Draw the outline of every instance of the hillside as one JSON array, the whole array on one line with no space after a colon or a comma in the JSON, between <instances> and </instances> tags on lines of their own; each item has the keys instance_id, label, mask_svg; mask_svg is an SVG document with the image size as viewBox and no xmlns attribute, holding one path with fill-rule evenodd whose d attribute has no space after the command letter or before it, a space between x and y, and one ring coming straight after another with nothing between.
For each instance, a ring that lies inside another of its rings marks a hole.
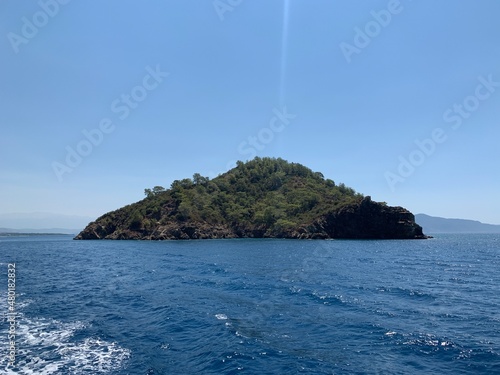
<instances>
[{"instance_id":1,"label":"hillside","mask_svg":"<svg viewBox=\"0 0 500 375\"><path fill-rule=\"evenodd\" d=\"M104 215L88 225L75 239L140 239L157 240L180 239L235 238L306 238L317 239L337 238L390 239L397 238L404 239L425 238L421 227L415 223L413 214L401 207L390 207L382 203L377 203L346 186L324 178L322 174L297 163L290 163L282 159L266 158L257 158L246 163L238 162L236 167L212 180L195 173L193 178L174 181L168 191L159 186L145 190L147 197L140 201Z\"/></svg>"},{"instance_id":2,"label":"hillside","mask_svg":"<svg viewBox=\"0 0 500 375\"><path fill-rule=\"evenodd\" d=\"M431 216L423 214L417 214L415 216L417 223L423 227L428 233L500 233L500 225L485 224L478 221L461 219L451 219Z\"/></svg>"}]
</instances>

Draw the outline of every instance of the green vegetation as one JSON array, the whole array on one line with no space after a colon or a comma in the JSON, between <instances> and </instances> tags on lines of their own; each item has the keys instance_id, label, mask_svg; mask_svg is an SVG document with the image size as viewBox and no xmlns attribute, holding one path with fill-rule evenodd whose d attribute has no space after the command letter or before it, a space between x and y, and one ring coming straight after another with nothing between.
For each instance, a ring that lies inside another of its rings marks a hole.
<instances>
[{"instance_id":1,"label":"green vegetation","mask_svg":"<svg viewBox=\"0 0 500 375\"><path fill-rule=\"evenodd\" d=\"M134 231L153 231L155 227L173 222L189 224L203 223L209 225L222 225L230 228L237 233L257 232L261 235L271 236L290 232L300 227L310 226L320 217L347 205L360 202L363 196L343 184L336 185L333 180L325 179L320 172L315 172L300 164L290 163L280 158L257 158L246 163L238 162L237 167L211 180L196 173L192 179L174 180L169 190L157 185L152 189L145 189L146 199L105 215L98 219L100 225L107 234L113 232L117 226Z\"/></svg>"},{"instance_id":2,"label":"green vegetation","mask_svg":"<svg viewBox=\"0 0 500 375\"><path fill-rule=\"evenodd\" d=\"M152 189L145 189L144 192L147 197L152 197L156 195L165 191L165 188L161 186L156 186Z\"/></svg>"}]
</instances>

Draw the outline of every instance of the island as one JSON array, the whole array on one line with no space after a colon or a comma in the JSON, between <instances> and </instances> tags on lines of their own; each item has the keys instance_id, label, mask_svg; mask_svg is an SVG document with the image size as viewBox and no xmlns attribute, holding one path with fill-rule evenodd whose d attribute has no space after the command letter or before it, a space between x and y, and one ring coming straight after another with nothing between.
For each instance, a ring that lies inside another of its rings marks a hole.
<instances>
[{"instance_id":1,"label":"island","mask_svg":"<svg viewBox=\"0 0 500 375\"><path fill-rule=\"evenodd\" d=\"M85 229L76 236L75 240L96 240L103 239L126 240L158 240L256 238L313 239L427 239L411 212L401 207L393 207L374 201L342 183L336 184L332 179L325 179L322 173L316 172L298 163L291 163L280 158L256 158L247 162L238 161L236 167L212 179L194 173L193 177L174 181L169 190L159 186L144 191L146 196L143 200L105 214L87 225Z\"/></svg>"}]
</instances>

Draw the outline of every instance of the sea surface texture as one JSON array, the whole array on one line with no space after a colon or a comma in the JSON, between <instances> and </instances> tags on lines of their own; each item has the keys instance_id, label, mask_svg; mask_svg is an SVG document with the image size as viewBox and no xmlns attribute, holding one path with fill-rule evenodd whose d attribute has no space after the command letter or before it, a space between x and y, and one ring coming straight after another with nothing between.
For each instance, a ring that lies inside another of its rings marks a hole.
<instances>
[{"instance_id":1,"label":"sea surface texture","mask_svg":"<svg viewBox=\"0 0 500 375\"><path fill-rule=\"evenodd\" d=\"M429 240L389 241L214 240L147 242L123 241L75 241L63 236L0 238L0 374L145 374L456 374L500 374L500 239L498 235L439 235ZM7 275L8 263L16 263L16 368L8 367Z\"/></svg>"}]
</instances>

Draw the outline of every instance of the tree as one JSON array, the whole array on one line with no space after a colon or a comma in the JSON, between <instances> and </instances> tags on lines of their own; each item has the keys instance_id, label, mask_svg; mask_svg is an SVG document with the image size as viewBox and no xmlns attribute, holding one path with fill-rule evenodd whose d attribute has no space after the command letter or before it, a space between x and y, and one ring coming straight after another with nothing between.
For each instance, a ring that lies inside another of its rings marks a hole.
<instances>
[{"instance_id":1,"label":"tree","mask_svg":"<svg viewBox=\"0 0 500 375\"><path fill-rule=\"evenodd\" d=\"M328 187L335 187L335 183L334 181L330 179L326 179L326 183Z\"/></svg>"},{"instance_id":2,"label":"tree","mask_svg":"<svg viewBox=\"0 0 500 375\"><path fill-rule=\"evenodd\" d=\"M149 198L157 195L161 193L166 191L166 189L164 187L160 186L156 186L151 189L145 189L144 192L146 196L147 197Z\"/></svg>"},{"instance_id":3,"label":"tree","mask_svg":"<svg viewBox=\"0 0 500 375\"><path fill-rule=\"evenodd\" d=\"M153 192L155 195L165 191L165 188L161 186L156 186L153 188Z\"/></svg>"},{"instance_id":4,"label":"tree","mask_svg":"<svg viewBox=\"0 0 500 375\"><path fill-rule=\"evenodd\" d=\"M320 172L314 172L314 176L319 179L322 180L324 180L324 175Z\"/></svg>"},{"instance_id":5,"label":"tree","mask_svg":"<svg viewBox=\"0 0 500 375\"><path fill-rule=\"evenodd\" d=\"M131 219L129 227L129 229L134 230L140 230L142 226L142 222L143 218L142 215L138 212L134 212Z\"/></svg>"},{"instance_id":6,"label":"tree","mask_svg":"<svg viewBox=\"0 0 500 375\"><path fill-rule=\"evenodd\" d=\"M204 177L200 174L199 173L195 173L193 176L193 181L195 185L205 185L209 182L209 178L208 177Z\"/></svg>"}]
</instances>

